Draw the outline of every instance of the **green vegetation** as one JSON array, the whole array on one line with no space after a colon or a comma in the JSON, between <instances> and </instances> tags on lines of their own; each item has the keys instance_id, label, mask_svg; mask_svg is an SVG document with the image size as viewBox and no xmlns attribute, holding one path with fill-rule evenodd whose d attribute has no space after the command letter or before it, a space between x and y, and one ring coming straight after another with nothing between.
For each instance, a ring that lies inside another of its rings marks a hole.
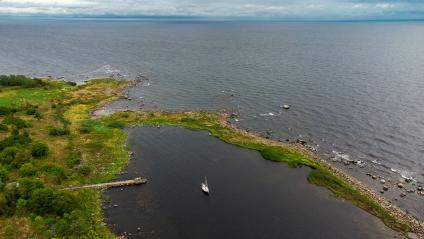
<instances>
[{"instance_id":1,"label":"green vegetation","mask_svg":"<svg viewBox=\"0 0 424 239\"><path fill-rule=\"evenodd\" d=\"M61 136L68 135L70 134L70 130L67 128L57 128L53 127L49 129L49 135L54 136Z\"/></svg>"},{"instance_id":2,"label":"green vegetation","mask_svg":"<svg viewBox=\"0 0 424 239\"><path fill-rule=\"evenodd\" d=\"M225 142L258 151L266 159L278 162L285 162L294 167L308 166L313 169L308 178L309 182L328 188L337 196L351 201L360 207L381 218L386 224L394 229L404 232L411 230L409 226L396 220L391 214L372 199L362 194L301 151L283 144L265 139L231 127L226 121L226 116L206 112L172 113L123 112L95 119L91 117L90 112L118 98L127 82L104 79L90 81L82 86L63 82L52 82L43 80L29 89L30 84L0 83L0 129L0 238L115 238L103 222L100 191L92 189L73 191L62 190L68 186L107 182L114 178L128 162L128 153L124 146L127 133L121 129L130 125L176 125L199 130L206 130Z\"/></svg>"},{"instance_id":3,"label":"green vegetation","mask_svg":"<svg viewBox=\"0 0 424 239\"><path fill-rule=\"evenodd\" d=\"M45 85L46 83L41 80L42 79L35 78L31 78L21 75L9 75L11 76L4 75L0 75L0 86L19 86L27 88L40 87Z\"/></svg>"},{"instance_id":4,"label":"green vegetation","mask_svg":"<svg viewBox=\"0 0 424 239\"><path fill-rule=\"evenodd\" d=\"M411 226L400 221L371 197L363 194L335 175L323 166L312 160L311 157L299 150L280 143L262 138L237 129L233 128L226 123L226 118L221 115L213 113L199 112L177 113L153 112L148 113L144 112L121 112L103 118L100 120L106 124L113 122L121 122L127 125L137 124L138 125L160 125L181 126L192 129L206 130L216 137L228 143L258 151L265 159L280 162L285 162L294 167L308 166L313 169L308 176L308 180L310 183L328 188L336 196L348 200L381 219L388 226L395 230L403 232L407 232L411 230Z\"/></svg>"},{"instance_id":5,"label":"green vegetation","mask_svg":"<svg viewBox=\"0 0 424 239\"><path fill-rule=\"evenodd\" d=\"M79 117L89 120L89 110L118 98L120 90L128 83L109 80L97 80L81 86L64 82L55 82L14 76L0 78L0 229L0 238L114 238L113 234L102 223L101 201L100 192L96 190L66 191L61 189L70 185L79 185L87 183L109 181L120 171L127 161L127 154L123 145L126 134L119 130L119 124L109 126L95 122L86 125L89 130L84 134L78 130L82 125ZM106 163L114 166L109 167Z\"/></svg>"},{"instance_id":6,"label":"green vegetation","mask_svg":"<svg viewBox=\"0 0 424 239\"><path fill-rule=\"evenodd\" d=\"M31 155L36 158L39 158L47 155L48 153L48 146L45 144L41 142L36 142L38 143L33 144L31 151Z\"/></svg>"}]
</instances>

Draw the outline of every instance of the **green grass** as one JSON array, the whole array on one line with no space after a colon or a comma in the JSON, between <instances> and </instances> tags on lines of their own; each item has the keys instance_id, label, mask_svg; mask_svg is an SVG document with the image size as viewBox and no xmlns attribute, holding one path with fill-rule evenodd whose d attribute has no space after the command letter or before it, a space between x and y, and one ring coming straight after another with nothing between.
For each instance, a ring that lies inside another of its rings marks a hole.
<instances>
[{"instance_id":1,"label":"green grass","mask_svg":"<svg viewBox=\"0 0 424 239\"><path fill-rule=\"evenodd\" d=\"M26 101L35 104L59 98L63 93L61 89L52 89L46 90L38 88L33 89L21 88L16 89L16 87L5 89L0 94L0 106L9 106L16 105L17 103Z\"/></svg>"},{"instance_id":2,"label":"green grass","mask_svg":"<svg viewBox=\"0 0 424 239\"><path fill-rule=\"evenodd\" d=\"M128 125L158 125L181 126L192 129L203 130L209 131L213 135L218 138L227 143L250 149L257 150L265 159L277 162L284 162L293 167L307 166L313 169L308 176L308 180L310 183L328 188L335 196L349 201L361 208L381 219L386 225L395 230L405 233L411 231L411 226L396 219L389 211L384 208L370 196L363 194L322 166L300 151L283 144L265 139L227 126L221 118L219 114L203 112L192 113L174 113L174 114L162 112L151 113L133 112L126 112L124 113L117 113L100 119L106 123L119 121Z\"/></svg>"},{"instance_id":3,"label":"green grass","mask_svg":"<svg viewBox=\"0 0 424 239\"><path fill-rule=\"evenodd\" d=\"M71 185L77 185L106 182L111 180L125 167L129 159L125 143L128 133L121 128L131 125L158 125L181 126L192 129L209 131L212 135L227 143L258 151L265 159L277 162L284 162L293 167L307 166L313 169L308 177L310 183L328 188L335 196L348 200L378 217L389 227L402 232L410 231L410 226L400 222L374 200L363 194L319 164L302 151L278 142L273 141L233 128L226 123L226 118L220 114L208 112L169 113L163 112L122 112L96 119L91 118L90 112L120 97L121 91L128 82L103 79L91 81L84 85L78 86L71 86L65 83L53 83L49 87L29 89L13 87L3 87L0 93L0 106L11 106L21 102L30 102L37 105L42 118L37 120L33 116L18 112L14 115L23 119L31 126L27 129L35 142L39 141L48 144L49 152L47 156L35 160L29 159L30 163L38 170L36 174L46 187L61 188ZM112 234L107 227L102 225L103 217L101 210L101 193L96 190L82 190L74 193L77 197L81 206L83 215L87 215L91 223L87 238L113 238ZM44 233L51 233L52 228L37 227L33 225L27 214L23 213L9 218L0 217L0 236L11 232L3 228L18 228L17 231L22 230L22 235L40 236ZM66 127L70 133L65 137L55 137L48 134L51 127ZM21 176L16 168L9 173L9 182L17 181ZM4 136L10 132L0 132ZM61 178L56 175L60 170ZM0 116L1 121L7 116ZM29 160L24 158L24 163Z\"/></svg>"},{"instance_id":4,"label":"green grass","mask_svg":"<svg viewBox=\"0 0 424 239\"><path fill-rule=\"evenodd\" d=\"M355 189L350 185L344 181L339 178L335 176L329 171L321 166L316 169L311 171L308 177L308 181L313 184L320 186L326 187L336 196L352 202L359 207L365 210L381 219L386 225L397 231L403 232L407 232L411 231L411 226L400 222L378 203L373 199L368 196L361 193Z\"/></svg>"}]
</instances>

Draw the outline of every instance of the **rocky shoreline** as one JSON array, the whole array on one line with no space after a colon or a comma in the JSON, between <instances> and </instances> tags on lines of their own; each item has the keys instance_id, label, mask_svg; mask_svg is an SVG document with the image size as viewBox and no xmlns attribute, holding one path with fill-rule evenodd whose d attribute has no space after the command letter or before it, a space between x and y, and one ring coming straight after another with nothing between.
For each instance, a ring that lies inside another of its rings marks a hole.
<instances>
[{"instance_id":1,"label":"rocky shoreline","mask_svg":"<svg viewBox=\"0 0 424 239\"><path fill-rule=\"evenodd\" d=\"M233 124L231 123L230 119L234 117L232 114L225 112L221 114L221 123L226 126L240 133L260 138L263 142L269 145L288 146L307 155L317 163L323 166L337 176L351 185L362 194L371 198L385 209L400 222L407 224L411 226L412 232L408 233L408 238L415 238L424 239L424 223L410 214L409 214L394 204L377 192L354 177L350 175L328 161L319 156L317 152L308 147L305 141L296 141L293 143L288 143L275 140L268 135L265 137L261 134L238 128ZM121 111L137 111L137 109L112 109L107 106L91 113L95 117L99 117ZM142 82L142 80L137 80L135 81L129 81L129 85L122 91L122 99L130 101L131 99L128 95L128 89L137 85L137 84ZM424 194L420 189L416 191L420 195ZM370 175L374 180L375 175ZM142 110L141 106L138 110Z\"/></svg>"},{"instance_id":2,"label":"rocky shoreline","mask_svg":"<svg viewBox=\"0 0 424 239\"><path fill-rule=\"evenodd\" d=\"M323 166L337 176L347 182L361 193L371 198L387 210L393 216L399 221L411 226L412 232L408 233L407 237L413 239L415 238L424 239L424 223L395 205L385 198L380 195L374 190L357 179L340 169L321 157L314 151L307 147L304 142L299 142L287 144L285 143L262 137L261 135L246 131L247 130L240 129L233 125L229 120L232 114L224 113L222 115L222 123L236 131L243 134L247 134L256 137L260 137L266 144L275 145L282 145L286 146L288 145L296 150L300 151L307 155L316 162Z\"/></svg>"}]
</instances>

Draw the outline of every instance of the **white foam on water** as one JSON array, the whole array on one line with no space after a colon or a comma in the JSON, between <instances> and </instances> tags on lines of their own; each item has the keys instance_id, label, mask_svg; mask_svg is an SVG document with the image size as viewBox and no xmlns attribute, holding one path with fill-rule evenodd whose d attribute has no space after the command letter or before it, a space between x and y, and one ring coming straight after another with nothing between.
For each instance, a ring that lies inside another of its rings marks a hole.
<instances>
[{"instance_id":1,"label":"white foam on water","mask_svg":"<svg viewBox=\"0 0 424 239\"><path fill-rule=\"evenodd\" d=\"M335 158L341 160L351 161L350 156L349 154L344 153L336 151L333 150L332 153L333 153Z\"/></svg>"},{"instance_id":2,"label":"white foam on water","mask_svg":"<svg viewBox=\"0 0 424 239\"><path fill-rule=\"evenodd\" d=\"M391 171L398 174L403 178L406 179L413 180L415 181L414 177L413 177L415 173L404 169L400 169L390 168Z\"/></svg>"},{"instance_id":3,"label":"white foam on water","mask_svg":"<svg viewBox=\"0 0 424 239\"><path fill-rule=\"evenodd\" d=\"M274 116L276 115L272 112L268 112L270 113L261 113L260 116Z\"/></svg>"}]
</instances>

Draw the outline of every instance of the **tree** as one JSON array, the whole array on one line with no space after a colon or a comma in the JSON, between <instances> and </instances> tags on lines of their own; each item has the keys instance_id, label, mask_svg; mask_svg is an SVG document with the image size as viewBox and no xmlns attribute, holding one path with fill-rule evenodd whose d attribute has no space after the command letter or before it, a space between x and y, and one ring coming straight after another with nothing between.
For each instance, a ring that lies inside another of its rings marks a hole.
<instances>
[{"instance_id":1,"label":"tree","mask_svg":"<svg viewBox=\"0 0 424 239\"><path fill-rule=\"evenodd\" d=\"M54 192L52 189L48 188L43 188L41 189L37 189L33 192L28 201L27 205L29 210L39 215L43 215L52 212L52 207L51 205L54 199Z\"/></svg>"},{"instance_id":2,"label":"tree","mask_svg":"<svg viewBox=\"0 0 424 239\"><path fill-rule=\"evenodd\" d=\"M62 215L70 212L78 206L76 198L72 195L66 192L59 192L49 188L42 188L40 189L36 189L31 195L29 199L27 204L30 211L35 213L39 215L44 215L48 213L53 213L57 215Z\"/></svg>"},{"instance_id":3,"label":"tree","mask_svg":"<svg viewBox=\"0 0 424 239\"><path fill-rule=\"evenodd\" d=\"M6 214L7 210L7 201L4 195L5 194L0 193L0 215Z\"/></svg>"},{"instance_id":4,"label":"tree","mask_svg":"<svg viewBox=\"0 0 424 239\"><path fill-rule=\"evenodd\" d=\"M11 208L15 208L17 200L18 200L20 196L18 188L16 183L9 183L5 186L4 191L4 195L6 199L7 203L7 206Z\"/></svg>"},{"instance_id":5,"label":"tree","mask_svg":"<svg viewBox=\"0 0 424 239\"><path fill-rule=\"evenodd\" d=\"M27 163L23 164L19 170L21 175L22 176L24 177L33 176L37 173L37 169L33 166L34 165L30 163Z\"/></svg>"},{"instance_id":6,"label":"tree","mask_svg":"<svg viewBox=\"0 0 424 239\"><path fill-rule=\"evenodd\" d=\"M8 177L8 171L4 167L0 165L0 184L5 183L7 181ZM0 188L1 190L1 186Z\"/></svg>"},{"instance_id":7,"label":"tree","mask_svg":"<svg viewBox=\"0 0 424 239\"><path fill-rule=\"evenodd\" d=\"M65 213L62 219L60 219L58 223L56 225L56 229L59 235L63 236L70 235L74 236L78 238L83 237L88 234L91 228L90 217L86 214L79 210L75 210L70 213Z\"/></svg>"},{"instance_id":8,"label":"tree","mask_svg":"<svg viewBox=\"0 0 424 239\"><path fill-rule=\"evenodd\" d=\"M36 190L39 189L44 188L43 184L40 180L33 178L24 177L19 180L19 193L21 198L26 199L30 198L31 194Z\"/></svg>"},{"instance_id":9,"label":"tree","mask_svg":"<svg viewBox=\"0 0 424 239\"><path fill-rule=\"evenodd\" d=\"M35 158L39 158L47 155L49 150L47 145L43 143L39 142L37 142L32 146L31 155L35 157Z\"/></svg>"},{"instance_id":10,"label":"tree","mask_svg":"<svg viewBox=\"0 0 424 239\"><path fill-rule=\"evenodd\" d=\"M15 157L18 151L19 151L17 147L13 146L12 147L8 147L3 150L0 154L0 163L4 164L5 165L13 164L14 162Z\"/></svg>"}]
</instances>

